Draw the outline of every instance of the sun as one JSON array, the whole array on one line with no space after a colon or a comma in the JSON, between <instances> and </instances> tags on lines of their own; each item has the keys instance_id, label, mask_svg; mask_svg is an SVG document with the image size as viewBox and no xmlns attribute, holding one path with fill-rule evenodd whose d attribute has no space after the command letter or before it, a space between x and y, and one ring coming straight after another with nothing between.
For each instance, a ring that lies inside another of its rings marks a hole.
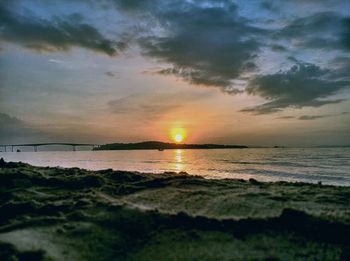
<instances>
[{"instance_id":1,"label":"sun","mask_svg":"<svg viewBox=\"0 0 350 261\"><path fill-rule=\"evenodd\" d=\"M170 137L174 142L179 143L183 142L185 140L186 136L186 131L182 128L173 128L170 133Z\"/></svg>"},{"instance_id":2,"label":"sun","mask_svg":"<svg viewBox=\"0 0 350 261\"><path fill-rule=\"evenodd\" d=\"M184 137L182 137L184 136L180 134L176 134L174 138L175 141L179 143L182 142Z\"/></svg>"}]
</instances>

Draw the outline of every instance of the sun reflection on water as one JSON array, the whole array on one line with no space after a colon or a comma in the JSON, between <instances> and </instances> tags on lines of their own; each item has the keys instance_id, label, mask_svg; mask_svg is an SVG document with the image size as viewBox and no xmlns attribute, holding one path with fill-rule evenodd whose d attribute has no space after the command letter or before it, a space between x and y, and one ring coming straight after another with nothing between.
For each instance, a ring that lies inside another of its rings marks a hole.
<instances>
[{"instance_id":1,"label":"sun reflection on water","mask_svg":"<svg viewBox=\"0 0 350 261\"><path fill-rule=\"evenodd\" d=\"M183 151L181 149L177 149L176 151L175 149L175 170L178 172L180 172L184 170L183 158L182 155Z\"/></svg>"}]
</instances>

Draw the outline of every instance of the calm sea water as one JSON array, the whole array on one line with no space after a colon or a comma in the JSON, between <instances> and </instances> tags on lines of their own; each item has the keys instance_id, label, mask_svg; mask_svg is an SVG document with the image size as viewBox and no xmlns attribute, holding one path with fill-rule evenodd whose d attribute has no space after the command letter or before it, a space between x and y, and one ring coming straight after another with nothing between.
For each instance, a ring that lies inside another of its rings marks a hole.
<instances>
[{"instance_id":1,"label":"calm sea water","mask_svg":"<svg viewBox=\"0 0 350 261\"><path fill-rule=\"evenodd\" d=\"M262 181L285 181L320 182L327 184L350 186L350 148L302 148L294 149L290 148L270 149L265 149L201 150L175 150L155 151L151 150L133 151L88 151L34 152L14 152L0 153L1 157L8 161L20 161L39 166L77 167L94 170L110 168L117 170L123 170L158 173L166 171L173 171L177 172L184 171L194 175L199 175L209 178L238 178L247 179L252 178Z\"/></svg>"}]
</instances>

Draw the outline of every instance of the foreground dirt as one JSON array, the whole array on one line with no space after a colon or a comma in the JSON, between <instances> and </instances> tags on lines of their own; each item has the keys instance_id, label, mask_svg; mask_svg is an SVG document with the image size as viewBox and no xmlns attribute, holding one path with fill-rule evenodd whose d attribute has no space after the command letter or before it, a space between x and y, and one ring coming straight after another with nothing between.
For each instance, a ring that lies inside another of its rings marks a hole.
<instances>
[{"instance_id":1,"label":"foreground dirt","mask_svg":"<svg viewBox=\"0 0 350 261\"><path fill-rule=\"evenodd\" d=\"M21 163L6 163L0 159L0 260L350 260L350 188L285 182L271 183L263 183L253 180L208 180L183 173L145 174L139 173L107 170L94 172L75 168L68 169L35 167Z\"/></svg>"}]
</instances>

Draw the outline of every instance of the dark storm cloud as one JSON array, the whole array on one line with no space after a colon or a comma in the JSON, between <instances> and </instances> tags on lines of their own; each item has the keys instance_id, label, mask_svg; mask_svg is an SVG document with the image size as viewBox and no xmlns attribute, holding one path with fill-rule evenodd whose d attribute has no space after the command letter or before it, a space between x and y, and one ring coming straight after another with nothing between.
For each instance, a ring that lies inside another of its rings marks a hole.
<instances>
[{"instance_id":1,"label":"dark storm cloud","mask_svg":"<svg viewBox=\"0 0 350 261\"><path fill-rule=\"evenodd\" d=\"M343 11L349 10L350 6L349 4L345 5L346 1L342 0L303 0L301 1L263 1L260 6L264 9L270 11L275 14L282 16L294 9L296 12L292 13L292 18L288 17L286 24L282 29L275 30L273 34L273 39L289 40L294 42L291 43L299 48L320 49L341 50L350 51L350 13L342 12L340 11L343 6ZM305 8L311 11L310 15L302 17L299 17L297 11L301 8ZM303 4L313 4L306 6ZM316 12L312 13L313 8Z\"/></svg>"},{"instance_id":2,"label":"dark storm cloud","mask_svg":"<svg viewBox=\"0 0 350 261\"><path fill-rule=\"evenodd\" d=\"M307 120L314 120L326 118L330 118L339 116L346 115L349 113L347 112L341 112L343 113L336 114L332 114L314 115L303 115L298 117L292 116L285 116L279 117L276 119L290 119Z\"/></svg>"},{"instance_id":3,"label":"dark storm cloud","mask_svg":"<svg viewBox=\"0 0 350 261\"><path fill-rule=\"evenodd\" d=\"M301 116L297 119L302 120L312 120L324 118L331 117L330 115L305 115Z\"/></svg>"},{"instance_id":4,"label":"dark storm cloud","mask_svg":"<svg viewBox=\"0 0 350 261\"><path fill-rule=\"evenodd\" d=\"M341 78L341 79L350 81L350 56L346 57L344 56L342 57L337 57L332 60L331 63L332 68L333 72L332 76L335 78Z\"/></svg>"},{"instance_id":5,"label":"dark storm cloud","mask_svg":"<svg viewBox=\"0 0 350 261\"><path fill-rule=\"evenodd\" d=\"M304 63L298 63L288 70L286 71L281 71L275 74L271 74L258 76L250 82L246 90L248 94L257 95L263 97L269 101L259 106L242 110L259 114L276 112L288 107L300 108L305 106L318 107L326 104L337 103L341 102L341 99L333 100L324 99L340 90L350 87L350 81L334 79L331 71L327 69L322 69L316 65Z\"/></svg>"},{"instance_id":6,"label":"dark storm cloud","mask_svg":"<svg viewBox=\"0 0 350 261\"><path fill-rule=\"evenodd\" d=\"M260 7L263 9L265 9L271 11L275 11L276 9L276 8L273 3L272 1L263 1L260 3Z\"/></svg>"},{"instance_id":7,"label":"dark storm cloud","mask_svg":"<svg viewBox=\"0 0 350 261\"><path fill-rule=\"evenodd\" d=\"M98 52L104 53L111 56L116 55L118 51L125 48L125 44L121 42L116 42L106 39L97 29L90 25L82 22L80 15L73 15L64 19L57 17L50 21L36 17L24 16L15 13L5 7L5 3L0 4L0 39L4 41L13 42L37 51L66 51L75 46L81 47Z\"/></svg>"},{"instance_id":8,"label":"dark storm cloud","mask_svg":"<svg viewBox=\"0 0 350 261\"><path fill-rule=\"evenodd\" d=\"M212 86L218 87L225 92L232 94L240 93L243 89L237 89L233 83L234 79L239 79L246 73L253 75L260 71L255 59L261 55L261 49L268 46L275 52L288 54L289 50L284 46L288 42L293 41L293 45L298 48L308 48L312 53L319 49L326 49L340 51L346 51L349 36L348 31L349 19L334 12L320 12L304 17L296 17L288 19L284 27L266 30L257 27L254 18L244 18L240 16L238 11L239 7L231 1L219 1L215 2L195 1L190 2L182 1L133 1L129 2L114 0L120 7L128 10L139 11L144 11L158 21L165 33L141 39L140 43L145 55L157 58L162 62L171 63L173 67L158 72L162 74L172 74L180 77L193 84ZM327 100L328 96L335 94L339 90L349 87L349 82L345 77L350 73L338 68L335 72L331 73L332 68L322 69L315 65L300 62L295 58L296 66L285 72L278 72L265 75L256 75L247 81L246 93L260 96L268 100L266 104L243 110L259 113L268 113L278 111L288 107L295 107L300 108L306 106L318 107L327 104L341 102L341 99L333 100ZM283 10L283 5L275 2L265 1L260 6L271 11ZM322 2L313 1L314 4L322 5Z\"/></svg>"},{"instance_id":9,"label":"dark storm cloud","mask_svg":"<svg viewBox=\"0 0 350 261\"><path fill-rule=\"evenodd\" d=\"M346 48L350 50L350 17L346 18L348 19L344 19L344 23L343 38L343 42Z\"/></svg>"},{"instance_id":10,"label":"dark storm cloud","mask_svg":"<svg viewBox=\"0 0 350 261\"><path fill-rule=\"evenodd\" d=\"M282 1L276 0L265 0L260 2L260 7L263 9L273 12L277 12L280 14L286 13L286 11L290 11L289 9L294 7L297 8L305 7L305 4L308 4L307 8L324 7L322 8L326 10L330 7L335 6L339 4L344 3L344 0L300 0L296 1L292 0L286 0ZM309 5L312 4L311 6Z\"/></svg>"},{"instance_id":11,"label":"dark storm cloud","mask_svg":"<svg viewBox=\"0 0 350 261\"><path fill-rule=\"evenodd\" d=\"M179 76L192 83L196 84L212 86L217 86L225 90L232 91L232 86L231 81L239 76L246 71L250 71L255 68L254 59L259 50L260 45L258 40L259 36L263 31L250 25L246 19L238 16L236 5L227 1L221 1L221 5L207 5L205 6L183 1L179 2L176 1L162 6L162 9L157 10L154 14L163 26L166 31L163 36L157 35L150 37L141 39L140 43L143 49L145 55L157 58L161 61L172 64L174 67L160 73L171 73Z\"/></svg>"},{"instance_id":12,"label":"dark storm cloud","mask_svg":"<svg viewBox=\"0 0 350 261\"><path fill-rule=\"evenodd\" d=\"M306 17L296 18L289 22L285 27L280 30L277 30L273 35L275 39L284 39L294 40L293 44L298 47L301 47L313 49L325 48L330 49L336 49L349 48L347 39L350 33L349 18L340 16L338 13L332 12L320 12Z\"/></svg>"},{"instance_id":13,"label":"dark storm cloud","mask_svg":"<svg viewBox=\"0 0 350 261\"><path fill-rule=\"evenodd\" d=\"M220 86L221 88L224 92L232 94L241 93L242 91L236 88L232 87L230 82L229 80L214 76L208 77L209 76L205 72L198 70L194 70L190 68L166 68L168 69L163 69L156 72L163 75L175 75L180 77L184 79L192 84L198 85L215 86Z\"/></svg>"},{"instance_id":14,"label":"dark storm cloud","mask_svg":"<svg viewBox=\"0 0 350 261\"><path fill-rule=\"evenodd\" d=\"M109 0L113 3L118 7L124 10L131 11L139 10L146 11L144 10L156 6L161 2L157 0Z\"/></svg>"},{"instance_id":15,"label":"dark storm cloud","mask_svg":"<svg viewBox=\"0 0 350 261\"><path fill-rule=\"evenodd\" d=\"M175 75L193 84L216 87L230 95L245 91L249 94L260 96L268 100L265 104L243 110L258 113L271 113L289 107L319 106L342 101L341 99L329 100L327 98L342 89L349 87L349 71L347 66L329 62L332 58L325 58L321 68L316 65L299 62L301 60L316 62L312 58L331 52L337 52L337 56L346 58L350 49L350 17L340 13L337 8L328 8L334 5L342 6L344 2L340 0L266 1L261 2L255 6L237 1L223 0L212 1L200 0L185 1L175 0L77 0L80 4L89 2L93 6L114 7L132 22L136 29L129 32L132 36L130 42L139 44L142 54L168 64L168 68L157 73ZM96 28L82 22L77 17L65 18L58 18L48 21L37 18L17 16L3 8L0 11L1 28L0 32L3 40L19 43L29 48L48 51L67 50L73 46L78 46L110 55L114 55L130 43L118 42L106 39ZM267 73L263 76L264 67L276 68L276 65L284 66L287 56L295 55L298 59L293 60L296 66L288 70ZM304 12L300 12L304 3L317 5L317 8ZM246 90L235 85L235 81L245 79ZM249 12L241 11L244 5ZM276 62L274 56L267 56L278 53ZM262 24L268 20L273 24ZM121 23L120 30L126 30ZM269 16L263 17L267 12Z\"/></svg>"}]
</instances>

